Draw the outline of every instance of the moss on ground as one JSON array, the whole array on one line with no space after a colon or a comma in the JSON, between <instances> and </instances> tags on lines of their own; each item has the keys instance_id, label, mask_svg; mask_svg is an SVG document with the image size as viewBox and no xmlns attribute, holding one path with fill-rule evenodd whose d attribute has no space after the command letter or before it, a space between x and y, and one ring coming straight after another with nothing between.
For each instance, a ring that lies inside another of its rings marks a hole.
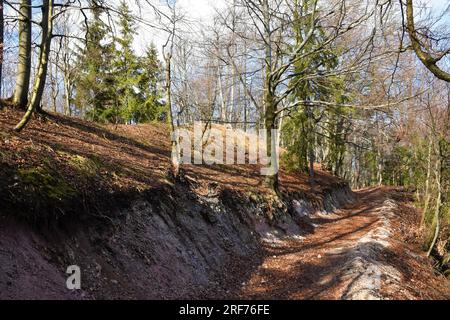
<instances>
[{"instance_id":1,"label":"moss on ground","mask_svg":"<svg viewBox=\"0 0 450 320\"><path fill-rule=\"evenodd\" d=\"M84 175L90 177L97 175L99 173L102 166L102 162L98 158L92 157L94 158L87 158L83 156L75 154L71 154L64 152L58 152L58 154L64 157L68 160L68 164Z\"/></svg>"},{"instance_id":2,"label":"moss on ground","mask_svg":"<svg viewBox=\"0 0 450 320\"><path fill-rule=\"evenodd\" d=\"M18 168L18 174L21 181L25 184L32 187L34 191L32 197L35 198L63 201L63 200L72 198L77 195L77 191L61 176L57 173L45 167L32 167L30 168Z\"/></svg>"},{"instance_id":3,"label":"moss on ground","mask_svg":"<svg viewBox=\"0 0 450 320\"><path fill-rule=\"evenodd\" d=\"M0 150L0 162L7 162L7 161L9 158L9 153L5 151Z\"/></svg>"}]
</instances>

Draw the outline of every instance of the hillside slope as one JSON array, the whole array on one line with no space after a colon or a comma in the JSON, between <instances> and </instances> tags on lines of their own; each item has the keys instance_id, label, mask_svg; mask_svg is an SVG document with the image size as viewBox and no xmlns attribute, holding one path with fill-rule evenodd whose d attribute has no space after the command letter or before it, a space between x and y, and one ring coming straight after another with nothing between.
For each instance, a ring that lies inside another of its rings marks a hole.
<instances>
[{"instance_id":1,"label":"hillside slope","mask_svg":"<svg viewBox=\"0 0 450 320\"><path fill-rule=\"evenodd\" d=\"M152 298L278 298L285 299L308 298L346 298L441 299L450 297L445 279L434 273L431 264L420 251L415 237L418 212L403 201L404 194L393 189L369 190L354 194L345 183L325 172L318 171L313 190L304 175L281 171L282 199L265 189L258 166L184 166L181 180L176 182L170 178L170 152L167 128L163 125L117 126L103 126L59 116L36 117L25 131L19 134L10 130L20 117L19 113L9 110L0 110L0 194L2 205L0 213L0 298L121 299ZM71 292L65 288L66 267L75 264L82 268L82 290ZM368 265L374 274L366 273Z\"/></svg>"}]
</instances>

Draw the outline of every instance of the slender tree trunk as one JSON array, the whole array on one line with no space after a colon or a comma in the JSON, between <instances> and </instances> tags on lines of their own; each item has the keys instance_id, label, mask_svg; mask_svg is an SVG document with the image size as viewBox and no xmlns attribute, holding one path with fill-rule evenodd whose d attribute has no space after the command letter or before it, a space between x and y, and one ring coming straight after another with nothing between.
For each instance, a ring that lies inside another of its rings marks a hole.
<instances>
[{"instance_id":1,"label":"slender tree trunk","mask_svg":"<svg viewBox=\"0 0 450 320\"><path fill-rule=\"evenodd\" d=\"M50 74L51 88L52 106L53 112L56 113L58 112L57 107L57 99L59 95L59 90L58 83L57 78L58 80L58 69L56 65L51 65L49 66Z\"/></svg>"},{"instance_id":2,"label":"slender tree trunk","mask_svg":"<svg viewBox=\"0 0 450 320\"><path fill-rule=\"evenodd\" d=\"M248 130L248 102L245 90L244 93L244 131L247 132Z\"/></svg>"},{"instance_id":3,"label":"slender tree trunk","mask_svg":"<svg viewBox=\"0 0 450 320\"><path fill-rule=\"evenodd\" d=\"M342 162L342 137L344 134L344 125L342 117L341 119L336 120L336 124L335 143L336 154L335 157L335 166L333 171L334 175L339 176L340 172L341 172Z\"/></svg>"},{"instance_id":4,"label":"slender tree trunk","mask_svg":"<svg viewBox=\"0 0 450 320\"><path fill-rule=\"evenodd\" d=\"M21 0L19 12L19 48L18 63L16 79L16 84L13 99L13 103L21 108L25 109L28 103L28 98L31 73L31 57L32 49L31 51L32 39L32 7L31 9L32 1L30 0Z\"/></svg>"},{"instance_id":5,"label":"slender tree trunk","mask_svg":"<svg viewBox=\"0 0 450 320\"><path fill-rule=\"evenodd\" d=\"M234 121L233 117L235 109L236 103L236 87L235 89L236 84L235 81L236 73L234 68L232 68L231 89L230 99L229 114L228 121L232 122ZM231 59L234 59L232 56Z\"/></svg>"},{"instance_id":6,"label":"slender tree trunk","mask_svg":"<svg viewBox=\"0 0 450 320\"><path fill-rule=\"evenodd\" d=\"M276 128L276 112L275 97L272 88L271 76L273 59L272 54L272 45L270 25L270 19L269 4L268 0L264 0L262 8L263 12L266 42L265 47L265 67L266 73L265 77L264 96L264 102L263 104L265 111L264 115L266 135L266 148L267 155L271 162L270 165L270 171L266 176L265 182L268 187L278 193L278 161L276 143L276 137L272 137L272 130Z\"/></svg>"},{"instance_id":7,"label":"slender tree trunk","mask_svg":"<svg viewBox=\"0 0 450 320\"><path fill-rule=\"evenodd\" d=\"M166 80L165 87L166 103L166 107L168 111L170 127L171 129L171 145L172 169L174 177L177 178L179 175L180 167L180 163L178 149L178 138L176 134L172 108L171 95L171 54L166 54L165 57L166 70L165 75Z\"/></svg>"},{"instance_id":8,"label":"slender tree trunk","mask_svg":"<svg viewBox=\"0 0 450 320\"><path fill-rule=\"evenodd\" d=\"M383 174L382 176L383 170L383 164L382 157L381 146L383 143L383 137L380 133L380 129L379 122L378 113L376 110L375 114L376 124L376 131L379 136L380 136L381 140L382 141L377 141L377 176L378 186L382 186L383 182Z\"/></svg>"},{"instance_id":9,"label":"slender tree trunk","mask_svg":"<svg viewBox=\"0 0 450 320\"><path fill-rule=\"evenodd\" d=\"M218 58L218 83L219 93L221 104L221 121L226 121L226 104L223 91L223 84L221 72L220 63Z\"/></svg>"},{"instance_id":10,"label":"slender tree trunk","mask_svg":"<svg viewBox=\"0 0 450 320\"><path fill-rule=\"evenodd\" d=\"M277 137L278 147L281 147L282 143L282 131L284 116L284 110L283 110L280 115L280 118L278 122L278 128Z\"/></svg>"},{"instance_id":11,"label":"slender tree trunk","mask_svg":"<svg viewBox=\"0 0 450 320\"><path fill-rule=\"evenodd\" d=\"M270 84L268 78L267 80L265 98L265 107L266 111L265 116L266 144L266 148L268 159L270 159L270 171L267 175L265 180L268 187L276 192L278 191L278 161L276 136L273 136L273 129L276 129L276 113L274 101L274 96L270 88Z\"/></svg>"},{"instance_id":12,"label":"slender tree trunk","mask_svg":"<svg viewBox=\"0 0 450 320\"><path fill-rule=\"evenodd\" d=\"M382 186L383 182L383 164L381 150L380 146L377 146L377 180L378 186Z\"/></svg>"},{"instance_id":13,"label":"slender tree trunk","mask_svg":"<svg viewBox=\"0 0 450 320\"><path fill-rule=\"evenodd\" d=\"M267 143L266 141L267 155L270 160L270 165L271 171L266 177L266 183L268 187L275 191L278 191L278 165L276 141L276 137L272 135L272 130L276 128L276 121L275 116L273 110L273 99L271 102L270 98L266 97L266 117L265 124Z\"/></svg>"},{"instance_id":14,"label":"slender tree trunk","mask_svg":"<svg viewBox=\"0 0 450 320\"><path fill-rule=\"evenodd\" d=\"M425 184L424 205L424 207L421 220L421 226L423 226L425 222L425 218L428 211L429 204L430 198L430 187L431 171L432 163L431 165L432 147L432 142L430 138L428 151L427 166L427 174Z\"/></svg>"},{"instance_id":15,"label":"slender tree trunk","mask_svg":"<svg viewBox=\"0 0 450 320\"><path fill-rule=\"evenodd\" d=\"M309 156L308 155L309 160L309 177L311 186L315 185L314 184L314 174L315 176L314 167L315 157L313 149L311 145L308 152Z\"/></svg>"},{"instance_id":16,"label":"slender tree trunk","mask_svg":"<svg viewBox=\"0 0 450 320\"><path fill-rule=\"evenodd\" d=\"M247 86L246 81L243 81L242 86L243 84L244 92L244 131L247 132L248 128L248 109ZM247 72L247 61L244 57L244 75L246 78ZM247 50L245 43L244 46L244 53L248 51Z\"/></svg>"},{"instance_id":17,"label":"slender tree trunk","mask_svg":"<svg viewBox=\"0 0 450 320\"><path fill-rule=\"evenodd\" d=\"M70 106L71 98L71 82L69 76L68 76L65 71L64 80L65 99L65 115L67 115L71 116L71 110Z\"/></svg>"},{"instance_id":18,"label":"slender tree trunk","mask_svg":"<svg viewBox=\"0 0 450 320\"><path fill-rule=\"evenodd\" d=\"M64 85L64 114L67 115L71 116L72 114L71 106L72 96L72 81L71 64L68 52L69 52L69 45L67 41L64 44L64 48L65 52L63 62L63 66L62 73Z\"/></svg>"},{"instance_id":19,"label":"slender tree trunk","mask_svg":"<svg viewBox=\"0 0 450 320\"><path fill-rule=\"evenodd\" d=\"M443 152L442 141L438 141L436 146L437 150L437 158L435 166L435 172L437 192L436 204L434 218L435 229L433 238L427 253L427 256L430 256L433 249L436 244L439 235L440 229L440 215L442 204L442 158Z\"/></svg>"},{"instance_id":20,"label":"slender tree trunk","mask_svg":"<svg viewBox=\"0 0 450 320\"><path fill-rule=\"evenodd\" d=\"M437 65L440 59L436 59L422 49L422 45L418 37L417 31L415 27L414 18L414 9L413 0L406 0L406 28L408 32L411 43L411 45L417 56L428 70L429 70L438 78L447 82L450 82L450 73L446 72Z\"/></svg>"},{"instance_id":21,"label":"slender tree trunk","mask_svg":"<svg viewBox=\"0 0 450 320\"><path fill-rule=\"evenodd\" d=\"M306 108L307 122L307 135L308 147L307 152L309 177L310 185L313 186L314 184L314 173L315 175L314 168L315 157L314 148L315 143L314 138L314 126L313 111L311 107L307 106Z\"/></svg>"},{"instance_id":22,"label":"slender tree trunk","mask_svg":"<svg viewBox=\"0 0 450 320\"><path fill-rule=\"evenodd\" d=\"M42 8L42 36L40 53L38 65L38 71L35 78L30 101L29 101L27 110L21 121L16 125L15 130L20 131L24 128L30 119L34 111L40 108L41 103L47 76L49 56L51 45L53 26L53 0L44 0Z\"/></svg>"}]
</instances>

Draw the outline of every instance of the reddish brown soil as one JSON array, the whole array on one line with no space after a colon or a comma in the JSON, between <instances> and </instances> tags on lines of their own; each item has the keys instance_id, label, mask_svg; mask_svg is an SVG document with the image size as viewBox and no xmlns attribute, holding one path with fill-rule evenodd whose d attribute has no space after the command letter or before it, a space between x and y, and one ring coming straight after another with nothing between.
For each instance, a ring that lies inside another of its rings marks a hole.
<instances>
[{"instance_id":1,"label":"reddish brown soil","mask_svg":"<svg viewBox=\"0 0 450 320\"><path fill-rule=\"evenodd\" d=\"M335 215L323 218L317 217L312 219L318 226L313 234L306 237L302 240L285 241L278 245L266 245L266 257L263 263L253 274L248 282L243 285L240 297L256 299L341 299L349 289L352 279L348 279L342 271L348 265L349 257L348 253L354 243L366 235L380 224L380 216L377 209L386 199L401 195L393 188L378 188L358 192L358 201L342 209ZM434 272L431 264L419 249L416 238L411 244L411 237L417 230L419 212L403 202L394 213L396 217L392 220L392 236L387 240L391 245L387 248L380 246L380 250L373 258L376 262L388 264L401 272L401 283L393 285L381 278L380 296L385 299L450 299L450 286L448 280Z\"/></svg>"},{"instance_id":2,"label":"reddish brown soil","mask_svg":"<svg viewBox=\"0 0 450 320\"><path fill-rule=\"evenodd\" d=\"M70 180L74 187L85 191L87 196L102 188L110 192L139 191L159 187L169 183L167 176L170 166L170 142L167 125L161 124L131 126L121 125L100 125L73 118L50 114L45 116L37 115L20 134L11 130L20 119L22 113L4 108L0 113L0 160L4 170L6 166L14 168L43 166L43 160L48 160L48 165ZM206 166L183 165L187 178L195 182L201 192L203 187L213 181L220 185L221 189L229 189L260 192L265 190L259 167L251 165L233 166L224 165ZM315 189L310 188L307 176L293 172L280 171L280 180L283 191L308 193L313 197L322 189L341 181L328 173L318 169L315 181ZM76 170L70 165L68 156L78 156L101 161L101 170L96 174L97 184L93 190L92 178L87 180L84 174ZM0 176L10 174L2 170Z\"/></svg>"},{"instance_id":3,"label":"reddish brown soil","mask_svg":"<svg viewBox=\"0 0 450 320\"><path fill-rule=\"evenodd\" d=\"M341 274L348 261L347 252L351 245L380 225L379 207L388 197L400 203L391 224L392 232L388 248L380 248L374 260L391 265L401 273L401 286L393 285L382 279L380 291L383 297L394 299L450 299L450 291L447 280L434 272L431 264L419 249L418 212L407 203L403 203L404 194L393 189L360 190L358 201L333 215L312 217L312 222L318 226L301 240L282 241L278 246L266 244L263 262L256 256L254 262L261 265L254 270L247 270L237 261L230 261L235 278L217 282L214 297L227 297L277 299L341 299L350 284L348 279ZM155 189L161 190L173 184L168 173L170 166L169 140L166 125L105 126L60 116L36 116L27 128L20 135L10 130L22 115L14 110L0 110L0 188L2 203L13 203L27 193L37 193L17 177L17 170L25 168L45 167L55 175L59 175L81 194L82 203L77 199L77 210L83 205L86 212L91 204L101 207L107 206L120 195L130 195L131 199L144 192ZM7 270L9 278L14 278L26 288L28 282L30 292L22 292L22 297L34 297L32 275L36 268L56 275L48 281L48 290L64 280L64 270L55 270L55 265L47 262L57 256L47 252L49 243L61 240L57 238L44 241L28 226L15 222L2 225L5 230L9 224L14 227L0 232L0 249L6 254L0 254L5 260L0 262ZM213 181L219 189L244 193L251 192L262 193L266 191L257 166L184 166L184 175L199 195L207 193ZM116 233L112 238L118 237L114 253L129 263L129 256L146 256L149 245L143 246L144 241L151 241L145 237L158 230L159 224L150 229L137 217L131 217L119 237ZM318 170L315 182L315 188L311 188L305 175L281 171L280 178L283 193L300 192L312 200L322 195L322 191L341 181L328 173ZM71 164L70 156L80 156L100 163L97 171L88 175ZM107 292L102 293L104 297L136 298L131 289L122 293L108 281ZM126 288L131 280L125 274L116 274L118 269L109 272L117 277L119 285ZM66 292L49 292L48 297L71 298ZM80 246L99 255L104 248L92 248L82 242ZM105 241L93 239L98 232L86 233L84 241ZM17 274L18 267L14 261L21 261L27 272ZM12 288L7 297L21 297L21 292ZM64 217L66 208L56 202L57 211ZM242 286L227 293L224 287L234 288L238 281ZM158 297L173 297L169 294L159 294L152 292ZM144 262L137 271L146 270L147 266ZM90 229L101 229L104 225L93 225ZM167 260L164 268L170 268L170 256ZM48 259L42 259L36 248ZM208 236L215 230L209 227ZM139 252L128 253L130 248ZM25 248L20 253L16 247ZM129 264L130 271L136 266ZM212 296L206 291L204 297ZM6 212L1 209L0 217ZM164 248L158 248L162 255ZM37 208L35 214L42 212ZM143 296L146 288L142 288Z\"/></svg>"}]
</instances>

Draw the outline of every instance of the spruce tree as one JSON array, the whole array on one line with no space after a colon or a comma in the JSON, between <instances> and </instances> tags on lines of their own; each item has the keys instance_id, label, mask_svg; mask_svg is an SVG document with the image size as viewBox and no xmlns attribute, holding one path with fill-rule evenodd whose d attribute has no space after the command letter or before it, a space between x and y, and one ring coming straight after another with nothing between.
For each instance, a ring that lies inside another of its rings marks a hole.
<instances>
[{"instance_id":1,"label":"spruce tree","mask_svg":"<svg viewBox=\"0 0 450 320\"><path fill-rule=\"evenodd\" d=\"M157 120L159 116L163 113L162 106L159 102L158 85L160 68L160 64L157 57L157 51L154 45L148 47L143 57L138 57L133 49L133 44L136 33L136 25L134 17L129 7L125 1L122 1L119 8L119 35L115 38L116 46L113 64L116 85L117 113L120 122L129 124L146 122Z\"/></svg>"},{"instance_id":2,"label":"spruce tree","mask_svg":"<svg viewBox=\"0 0 450 320\"><path fill-rule=\"evenodd\" d=\"M318 142L322 137L317 134L319 122L329 115L334 117L335 113L320 107L308 104L308 101L320 100L329 101L340 95L341 80L335 77L324 77L306 80L302 79L302 74L312 74L334 70L338 65L338 53L330 48L323 48L298 60L294 65L293 74L298 75L292 77L289 86L292 90L291 102L305 101L300 107L292 111L284 125L285 134L283 139L287 145L288 153L284 158L289 160L288 164L291 168L309 172L312 178L314 174L313 164L316 160L315 148ZM295 0L294 4L297 9L294 15L293 32L295 39L293 49L303 42L311 27L309 1L301 1ZM313 51L313 48L319 47L326 37L323 28L315 27L314 32L303 49L305 53ZM334 154L331 161L338 162L341 157L342 149L340 129L343 126L339 125L334 128L340 132L333 131L332 145Z\"/></svg>"},{"instance_id":3,"label":"spruce tree","mask_svg":"<svg viewBox=\"0 0 450 320\"><path fill-rule=\"evenodd\" d=\"M161 97L161 93L159 89L159 83L161 75L161 63L158 59L158 52L155 45L152 43L146 50L145 56L140 59L140 75L139 88L141 95L141 100L145 102L136 110L135 114L137 122L163 121L167 116L168 110L165 109L165 104L160 103Z\"/></svg>"},{"instance_id":4,"label":"spruce tree","mask_svg":"<svg viewBox=\"0 0 450 320\"><path fill-rule=\"evenodd\" d=\"M116 112L117 122L128 123L136 122L134 115L134 111L140 103L138 92L139 74L138 70L139 66L139 60L133 49L133 43L136 32L136 28L133 16L130 9L124 0L119 7L119 34L115 39L116 45L113 63L114 76L116 85L116 104L117 108Z\"/></svg>"},{"instance_id":5,"label":"spruce tree","mask_svg":"<svg viewBox=\"0 0 450 320\"><path fill-rule=\"evenodd\" d=\"M113 121L114 116L115 102L114 78L111 71L111 61L113 57L114 44L108 36L110 33L110 28L103 22L101 16L104 10L98 7L94 7L92 19L86 28L86 42L84 48L79 48L78 61L79 74L75 82L75 105L80 113L90 120L104 122L109 121Z\"/></svg>"},{"instance_id":6,"label":"spruce tree","mask_svg":"<svg viewBox=\"0 0 450 320\"><path fill-rule=\"evenodd\" d=\"M154 45L148 47L143 57L139 57L134 51L133 46L136 30L135 18L126 2L122 1L118 9L119 17L117 22L118 28L118 34L114 36L111 29L103 22L101 17L103 10L97 7L93 9L93 17L86 29L86 44L84 48L79 49L78 62L80 72L75 84L75 104L81 114L86 116L88 120L121 124L133 124L158 120L164 112L161 104L158 86L160 74L160 63L157 58L158 54Z\"/></svg>"}]
</instances>

